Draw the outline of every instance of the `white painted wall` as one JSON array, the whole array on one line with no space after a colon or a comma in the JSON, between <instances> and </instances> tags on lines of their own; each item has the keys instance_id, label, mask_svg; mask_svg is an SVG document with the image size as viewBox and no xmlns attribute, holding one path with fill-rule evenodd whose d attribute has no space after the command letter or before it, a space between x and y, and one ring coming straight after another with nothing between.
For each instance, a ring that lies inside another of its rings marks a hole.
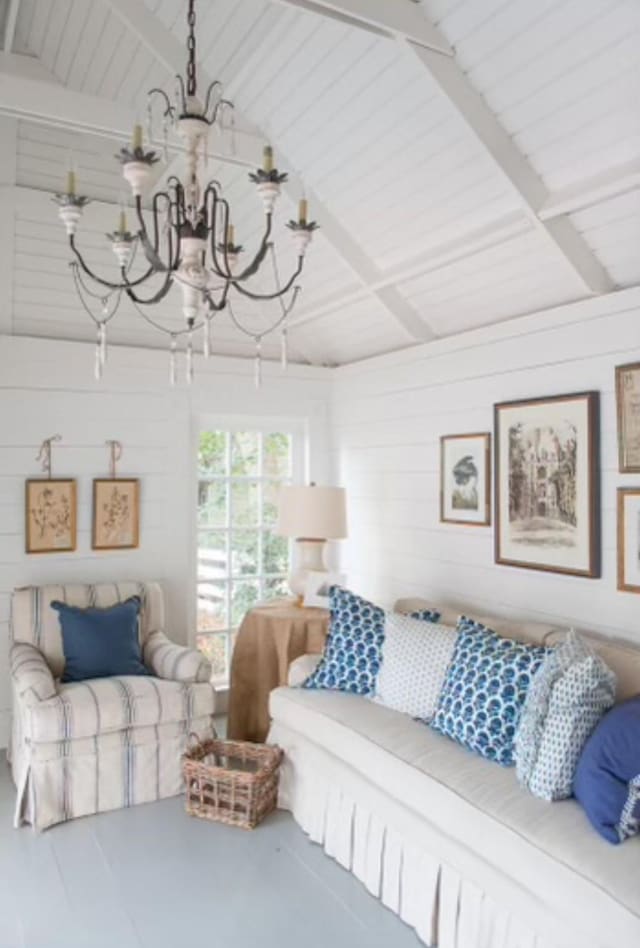
<instances>
[{"instance_id":1,"label":"white painted wall","mask_svg":"<svg viewBox=\"0 0 640 948\"><path fill-rule=\"evenodd\" d=\"M348 489L350 540L343 545L343 564L353 588L386 603L401 595L420 595L487 613L519 615L627 636L640 642L640 597L616 591L616 487L640 485L640 476L620 475L617 471L614 366L640 359L640 290L630 290L454 337L336 370L333 407L335 461L340 480ZM601 391L603 579L591 580L494 565L493 528L455 526L439 523L439 437L444 434L492 430L494 402L591 389Z\"/></svg>"},{"instance_id":2,"label":"white painted wall","mask_svg":"<svg viewBox=\"0 0 640 948\"><path fill-rule=\"evenodd\" d=\"M219 421L226 415L267 416L303 424L308 443L307 460L308 475L323 483L328 477L328 407L330 376L328 370L293 365L284 377L276 364L265 364L263 386L259 393L254 389L251 361L225 358L196 361L196 383L192 389L168 387L167 353L121 347L111 348L105 379L98 385L93 379L93 347L86 344L0 336L0 747L6 743L10 700L7 670L10 594L13 587L33 583L140 578L161 580L167 591L170 635L186 641L193 627L194 601L196 473L193 440L199 417L214 415ZM78 478L78 549L72 554L26 555L24 551L24 478L41 476L35 457L42 439L58 432L63 436L62 445L54 445L53 475ZM141 478L141 541L139 550L116 552L91 551L91 505L92 477L108 475L107 438L121 440L125 453L118 473Z\"/></svg>"}]
</instances>

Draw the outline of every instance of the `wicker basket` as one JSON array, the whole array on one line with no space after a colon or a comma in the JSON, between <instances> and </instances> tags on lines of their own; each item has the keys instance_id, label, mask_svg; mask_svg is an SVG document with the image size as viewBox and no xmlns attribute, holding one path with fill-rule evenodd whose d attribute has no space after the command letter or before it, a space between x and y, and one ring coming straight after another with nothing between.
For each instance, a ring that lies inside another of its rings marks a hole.
<instances>
[{"instance_id":1,"label":"wicker basket","mask_svg":"<svg viewBox=\"0 0 640 948\"><path fill-rule=\"evenodd\" d=\"M277 805L279 768L283 753L281 748L260 744L222 740L215 737L202 741L192 734L192 743L183 756L183 771L186 789L186 811L189 815L250 829L255 828Z\"/></svg>"}]
</instances>

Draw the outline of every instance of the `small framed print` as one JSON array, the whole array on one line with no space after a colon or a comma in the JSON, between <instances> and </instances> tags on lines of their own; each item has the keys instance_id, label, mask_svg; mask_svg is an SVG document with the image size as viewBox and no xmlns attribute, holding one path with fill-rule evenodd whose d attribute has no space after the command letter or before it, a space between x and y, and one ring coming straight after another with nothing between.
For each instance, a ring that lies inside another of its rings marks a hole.
<instances>
[{"instance_id":1,"label":"small framed print","mask_svg":"<svg viewBox=\"0 0 640 948\"><path fill-rule=\"evenodd\" d=\"M599 416L599 394L593 391L495 404L495 561L500 564L594 578L600 577Z\"/></svg>"},{"instance_id":2,"label":"small framed print","mask_svg":"<svg viewBox=\"0 0 640 948\"><path fill-rule=\"evenodd\" d=\"M135 479L93 479L93 515L92 548L98 550L112 550L137 548L139 544L139 481Z\"/></svg>"},{"instance_id":3,"label":"small framed print","mask_svg":"<svg viewBox=\"0 0 640 948\"><path fill-rule=\"evenodd\" d=\"M490 526L491 518L490 484L491 478L490 456L491 438L490 433L449 435L441 437L440 488L440 522L482 526Z\"/></svg>"},{"instance_id":4,"label":"small framed print","mask_svg":"<svg viewBox=\"0 0 640 948\"><path fill-rule=\"evenodd\" d=\"M619 488L617 492L617 546L618 568L618 590L627 592L640 593L640 488Z\"/></svg>"},{"instance_id":5,"label":"small framed print","mask_svg":"<svg viewBox=\"0 0 640 948\"><path fill-rule=\"evenodd\" d=\"M304 598L303 602L304 606L328 609L330 608L330 597L329 592L332 586L344 586L347 576L343 573L335 572L313 571L308 571L306 582Z\"/></svg>"},{"instance_id":6,"label":"small framed print","mask_svg":"<svg viewBox=\"0 0 640 948\"><path fill-rule=\"evenodd\" d=\"M623 473L640 473L640 363L616 366L616 392L618 435L619 463L619 471Z\"/></svg>"},{"instance_id":7,"label":"small framed print","mask_svg":"<svg viewBox=\"0 0 640 948\"><path fill-rule=\"evenodd\" d=\"M77 516L76 481L72 479L30 479L26 481L25 504L25 549L28 554L43 553L70 552L76 549L76 528Z\"/></svg>"}]
</instances>

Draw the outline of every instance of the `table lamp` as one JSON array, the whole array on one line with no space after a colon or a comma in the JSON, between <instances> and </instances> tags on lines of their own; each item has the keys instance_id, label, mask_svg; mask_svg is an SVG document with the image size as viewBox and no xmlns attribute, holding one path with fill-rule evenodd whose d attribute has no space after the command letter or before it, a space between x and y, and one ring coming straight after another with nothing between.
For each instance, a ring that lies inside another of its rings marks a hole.
<instances>
[{"instance_id":1,"label":"table lamp","mask_svg":"<svg viewBox=\"0 0 640 948\"><path fill-rule=\"evenodd\" d=\"M282 487L279 495L278 516L275 528L275 534L296 539L298 565L290 572L289 585L292 593L300 598L304 595L307 576L310 571L325 572L324 551L327 540L347 538L346 509L346 493L344 488L316 486L313 482L310 486L287 485Z\"/></svg>"}]
</instances>

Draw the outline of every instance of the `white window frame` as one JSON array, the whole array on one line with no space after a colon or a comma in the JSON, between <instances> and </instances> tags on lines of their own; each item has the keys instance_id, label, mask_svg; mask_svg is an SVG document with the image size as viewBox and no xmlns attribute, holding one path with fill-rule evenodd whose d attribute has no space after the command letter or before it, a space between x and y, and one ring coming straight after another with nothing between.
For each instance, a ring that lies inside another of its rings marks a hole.
<instances>
[{"instance_id":1,"label":"white window frame","mask_svg":"<svg viewBox=\"0 0 640 948\"><path fill-rule=\"evenodd\" d=\"M304 484L308 458L308 427L305 419L279 416L236 415L232 416L200 415L193 429L192 454L194 461L191 544L192 555L190 572L192 579L190 584L191 592L189 607L189 641L195 646L197 634L198 556L198 533L202 528L198 526L198 484L204 478L199 475L197 458L201 433L208 431L223 431L232 434L238 432L258 432L263 434L282 433L291 435L291 482ZM229 622L229 635L235 630L231 622L231 581L228 575L223 581L228 584L227 599L227 610ZM260 475L243 478L248 481L273 480ZM229 682L222 679L215 679L216 686L224 688ZM228 531L229 538L233 528L230 518L226 527L219 528ZM261 580L264 574L260 572L246 578ZM210 480L229 480L229 476L221 475ZM230 666L231 655L227 653L227 665ZM289 557L291 562L292 552L290 540ZM261 557L261 532L259 551ZM232 517L232 508L228 513Z\"/></svg>"}]
</instances>

